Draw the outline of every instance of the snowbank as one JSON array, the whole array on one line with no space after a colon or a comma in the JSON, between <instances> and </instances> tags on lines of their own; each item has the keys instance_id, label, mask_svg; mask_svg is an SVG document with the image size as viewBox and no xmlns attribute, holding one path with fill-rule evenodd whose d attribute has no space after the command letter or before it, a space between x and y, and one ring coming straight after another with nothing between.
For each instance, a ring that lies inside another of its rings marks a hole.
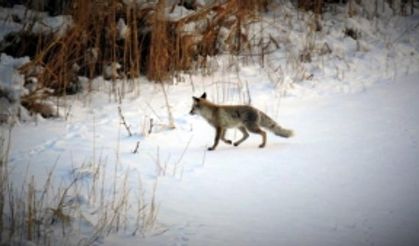
<instances>
[{"instance_id":1,"label":"snowbank","mask_svg":"<svg viewBox=\"0 0 419 246\"><path fill-rule=\"evenodd\" d=\"M2 23L2 27L0 31L0 41L8 34L12 32L27 31L34 33L54 33L61 34L65 33L72 24L72 20L71 16L67 16L65 15L61 16L51 17L45 12L34 11L29 9L22 5L14 5L14 8L6 8L0 7L0 20Z\"/></svg>"},{"instance_id":2,"label":"snowbank","mask_svg":"<svg viewBox=\"0 0 419 246\"><path fill-rule=\"evenodd\" d=\"M0 122L7 122L18 114L20 110L24 110L20 104L20 98L28 93L29 91L25 86L24 76L18 72L18 68L25 63L29 62L29 58L13 58L1 53L0 60Z\"/></svg>"},{"instance_id":3,"label":"snowbank","mask_svg":"<svg viewBox=\"0 0 419 246\"><path fill-rule=\"evenodd\" d=\"M274 84L286 86L284 93L291 96L307 96L307 88L310 88L312 95L353 92L361 91L378 81L395 78L419 71L419 20L417 15L404 17L393 15L386 3L382 3L385 10L375 17L371 17L369 10L365 12L359 11L357 15L349 16L347 8L339 5L333 10L326 12L319 20L311 13L298 11L290 4L283 4L275 11L263 17L261 23L255 23L251 28L252 36L261 37L266 49L255 52L259 54L265 53L264 66L263 70ZM275 51L276 46L279 46L279 50ZM276 44L272 40L276 40Z\"/></svg>"}]
</instances>

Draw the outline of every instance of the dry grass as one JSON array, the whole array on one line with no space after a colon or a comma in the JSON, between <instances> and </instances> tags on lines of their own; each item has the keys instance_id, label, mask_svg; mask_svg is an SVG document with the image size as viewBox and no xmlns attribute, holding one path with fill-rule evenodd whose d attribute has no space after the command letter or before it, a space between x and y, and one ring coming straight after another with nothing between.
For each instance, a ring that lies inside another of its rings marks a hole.
<instances>
[{"instance_id":1,"label":"dry grass","mask_svg":"<svg viewBox=\"0 0 419 246\"><path fill-rule=\"evenodd\" d=\"M166 4L165 0L159 0L155 8L154 14L151 19L151 25L152 29L151 33L150 52L148 58L148 70L147 74L149 79L158 81L160 82L165 79L171 69L171 51L173 48L173 42L171 42L170 37L168 31L168 22L165 17L165 12Z\"/></svg>"},{"instance_id":2,"label":"dry grass","mask_svg":"<svg viewBox=\"0 0 419 246\"><path fill-rule=\"evenodd\" d=\"M298 8L299 8L306 11L312 11L317 14L322 14L323 12L323 8L325 4L325 1L323 0L298 0Z\"/></svg>"},{"instance_id":3,"label":"dry grass","mask_svg":"<svg viewBox=\"0 0 419 246\"><path fill-rule=\"evenodd\" d=\"M5 132L1 134L0 141L0 243L3 239L3 233L8 225L4 225L5 218L4 213L6 205L6 200L8 197L7 190L9 181L8 178L9 177L8 172L9 172L8 167L8 157L10 149L10 140L12 129L11 125L7 133ZM5 129L0 129L1 132Z\"/></svg>"},{"instance_id":4,"label":"dry grass","mask_svg":"<svg viewBox=\"0 0 419 246\"><path fill-rule=\"evenodd\" d=\"M29 167L24 175L22 184L16 184L11 177L16 175L13 170L9 170L8 159L8 152L10 148L11 127L9 133L2 134L0 140L0 221L0 242L5 244L16 243L32 242L38 245L57 245L61 244L72 245L91 245L105 237L111 233L144 234L149 230L155 229L159 207L156 201L157 180L150 195L146 199L141 181L135 178L135 182L139 182L139 190L134 192L130 188L128 184L134 181L128 171L122 176L116 175L121 172L119 163L115 163L114 172L109 172L106 167L107 165L103 158L83 163L79 166L74 166L65 177L59 177L54 168L60 163L59 158L49 171L45 181L40 181L30 174ZM83 230L80 225L85 225ZM85 234L86 228L89 233ZM110 191L113 195L109 196Z\"/></svg>"},{"instance_id":5,"label":"dry grass","mask_svg":"<svg viewBox=\"0 0 419 246\"><path fill-rule=\"evenodd\" d=\"M150 80L160 82L169 81L180 72L185 71L191 72L200 71L204 73L213 71L212 57L220 53L240 54L244 52L253 53L253 48L247 30L249 24L258 20L260 12L266 10L272 0L216 1L211 5L202 6L184 16L173 18L168 17L170 11L179 10L177 5L167 6L166 0L160 0L150 3L126 4L127 1L117 0L90 1L74 0L65 12L72 16L73 23L65 31L61 30L57 33L36 33L32 28L37 20L33 17L33 23L28 23L27 28L16 34L13 40L21 40L19 44L11 47L16 52L31 56L31 61L19 68L26 80L36 81L36 88L21 99L22 105L30 111L46 117L60 117L59 102L66 99L55 98L53 103L49 99L53 96L64 96L77 93L84 89L92 90L92 80L100 75L113 82L109 93L113 99L124 97L126 91L139 91L138 82L134 79L144 74ZM121 79L122 86L115 81ZM46 6L37 6L41 9Z\"/></svg>"},{"instance_id":6,"label":"dry grass","mask_svg":"<svg viewBox=\"0 0 419 246\"><path fill-rule=\"evenodd\" d=\"M29 74L37 65L45 68L36 75L41 87L53 88L56 94L69 94L77 92L81 86L77 76L83 75L91 79L102 74L108 79L114 80L122 77L135 78L145 73L150 80L162 81L173 75L175 71L192 69L199 56L203 58L227 51L237 53L247 47L248 39L242 28L257 15L258 11L266 10L270 0L261 1L249 0L243 1L233 0L202 7L191 14L176 20L169 20L166 15L168 7L165 0L160 0L155 4L134 4L128 5L119 0L89 1L75 0L70 11L74 22L71 28L63 35L57 35L38 42L37 51L31 62L21 68L22 73ZM198 24L198 22L209 22L204 27L191 33L186 30L188 25ZM114 72L106 73L105 66L122 66ZM220 34L220 28L227 28L228 32L225 37ZM220 49L220 42L225 44L226 48ZM198 65L204 66L205 62Z\"/></svg>"},{"instance_id":7,"label":"dry grass","mask_svg":"<svg viewBox=\"0 0 419 246\"><path fill-rule=\"evenodd\" d=\"M71 28L63 35L29 37L28 33L22 33L22 37L28 36L28 40L19 46L24 47L36 42L36 53L31 62L20 70L25 74L29 74L37 65L45 68L36 75L41 87L46 87L54 89L54 93L62 95L76 93L83 87L78 79L80 75L92 78L103 75L107 79L114 80L122 78L136 78L142 74L146 75L149 79L160 82L165 81L180 71L194 70L198 68L208 69L208 58L217 54L224 53L239 54L244 51L253 52L252 41L246 32L247 24L259 19L259 12L267 11L273 0L244 0L216 1L210 5L196 7L194 11L187 15L176 19L169 19L167 13L181 7L176 5L168 6L166 0L158 0L153 3L127 4L121 0L86 1L82 0L74 0L67 11L72 15L74 22ZM321 30L320 19L326 5L337 1L327 2L323 0L310 1L306 0L297 0L298 9L314 12L314 24L316 31ZM267 42L259 42L257 51L260 56L263 65L264 57L270 42L277 43L273 37ZM411 13L414 9L414 3L405 1L400 8L401 13L410 7ZM352 9L353 1L347 1L349 14L353 16ZM300 59L308 61L309 52L305 52ZM131 79L132 87L136 86ZM105 71L110 67L111 72Z\"/></svg>"}]
</instances>

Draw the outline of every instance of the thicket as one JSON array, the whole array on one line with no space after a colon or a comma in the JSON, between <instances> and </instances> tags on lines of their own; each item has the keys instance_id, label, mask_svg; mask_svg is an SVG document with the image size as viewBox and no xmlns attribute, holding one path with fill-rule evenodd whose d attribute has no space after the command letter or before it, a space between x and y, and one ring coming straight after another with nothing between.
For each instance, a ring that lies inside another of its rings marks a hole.
<instances>
[{"instance_id":1,"label":"thicket","mask_svg":"<svg viewBox=\"0 0 419 246\"><path fill-rule=\"evenodd\" d=\"M161 81L172 75L176 71L191 69L194 65L198 66L205 66L205 59L222 51L237 52L243 49L247 40L243 32L244 26L256 16L259 9L267 6L268 1L239 0L217 2L202 6L195 5L191 6L182 1L178 1L170 6L166 1L162 0L152 3L127 4L128 1L113 0L95 1L74 0L68 10L72 17L74 22L71 28L63 35L54 35L19 33L22 45L5 51L31 55L32 61L28 64L21 68L21 72L29 76L36 76L39 86L52 88L58 94L76 92L79 88L77 79L78 75L86 76L90 79L103 74L105 79L130 78L135 78L142 74L146 75L150 80ZM179 5L187 6L191 11L187 14L174 19L169 16L178 9ZM227 44L224 51L219 49L220 31L223 27L230 31L223 42ZM42 71L36 74L32 74L36 67L43 67Z\"/></svg>"},{"instance_id":2,"label":"thicket","mask_svg":"<svg viewBox=\"0 0 419 246\"><path fill-rule=\"evenodd\" d=\"M23 3L29 8L41 11L48 11L51 15L64 14L71 15L73 22L70 28L64 33L39 33L31 31L31 25L26 25L24 30L10 34L1 42L0 51L15 56L30 56L31 61L20 68L28 83L36 82L36 89L21 99L22 103L29 110L38 112L41 107L44 116L49 116L50 110L44 110L39 101L51 95L62 95L78 93L83 87L91 90L91 82L95 77L102 76L107 80L125 79L130 80L144 75L150 80L160 82L167 80L180 71L193 71L208 66L207 61L209 57L222 53L236 54L258 52L265 43L248 36L247 27L258 20L261 13L269 10L272 4L281 5L285 1L277 0L215 0L211 1L181 0L132 1L122 0L104 0L100 1L72 0L50 1L52 0L8 1L2 0L0 4L6 6L16 3ZM293 2L301 11L312 11L319 18L333 4L359 4L361 0L294 0ZM406 14L409 5L412 12L415 0L387 0L389 6L397 6L401 14ZM81 85L80 77L88 78L88 86ZM379 1L375 0L376 12L380 11Z\"/></svg>"}]
</instances>

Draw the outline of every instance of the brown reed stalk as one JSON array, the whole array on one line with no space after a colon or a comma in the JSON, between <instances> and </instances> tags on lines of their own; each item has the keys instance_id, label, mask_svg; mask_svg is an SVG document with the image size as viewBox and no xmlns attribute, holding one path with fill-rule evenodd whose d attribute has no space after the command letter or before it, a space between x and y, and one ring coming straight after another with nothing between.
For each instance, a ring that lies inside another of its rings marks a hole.
<instances>
[{"instance_id":1,"label":"brown reed stalk","mask_svg":"<svg viewBox=\"0 0 419 246\"><path fill-rule=\"evenodd\" d=\"M167 31L167 22L165 18L165 14L166 0L159 0L156 6L155 12L152 18L152 26L150 47L150 51L148 59L148 70L147 75L149 79L154 80L161 82L166 78L171 69L170 64L170 50L171 50L169 37Z\"/></svg>"}]
</instances>

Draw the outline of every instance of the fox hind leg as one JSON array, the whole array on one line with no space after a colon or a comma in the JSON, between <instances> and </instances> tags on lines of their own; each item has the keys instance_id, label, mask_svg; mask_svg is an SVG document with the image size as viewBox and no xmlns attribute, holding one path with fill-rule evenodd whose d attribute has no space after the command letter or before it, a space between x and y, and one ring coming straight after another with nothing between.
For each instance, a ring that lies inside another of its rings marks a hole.
<instances>
[{"instance_id":1,"label":"fox hind leg","mask_svg":"<svg viewBox=\"0 0 419 246\"><path fill-rule=\"evenodd\" d=\"M221 136L221 140L227 144L232 144L232 141L225 138L226 131L227 131L226 129L222 129Z\"/></svg>"},{"instance_id":2,"label":"fox hind leg","mask_svg":"<svg viewBox=\"0 0 419 246\"><path fill-rule=\"evenodd\" d=\"M237 146L247 139L249 135L245 127L239 127L239 129L242 133L243 134L242 138L234 143L234 146Z\"/></svg>"},{"instance_id":3,"label":"fox hind leg","mask_svg":"<svg viewBox=\"0 0 419 246\"><path fill-rule=\"evenodd\" d=\"M258 134L262 136L262 142L259 146L259 148L261 148L265 147L266 143L266 132L261 129L258 125L255 125L251 124L253 125L248 125L246 126L247 130L251 131L250 132Z\"/></svg>"}]
</instances>

